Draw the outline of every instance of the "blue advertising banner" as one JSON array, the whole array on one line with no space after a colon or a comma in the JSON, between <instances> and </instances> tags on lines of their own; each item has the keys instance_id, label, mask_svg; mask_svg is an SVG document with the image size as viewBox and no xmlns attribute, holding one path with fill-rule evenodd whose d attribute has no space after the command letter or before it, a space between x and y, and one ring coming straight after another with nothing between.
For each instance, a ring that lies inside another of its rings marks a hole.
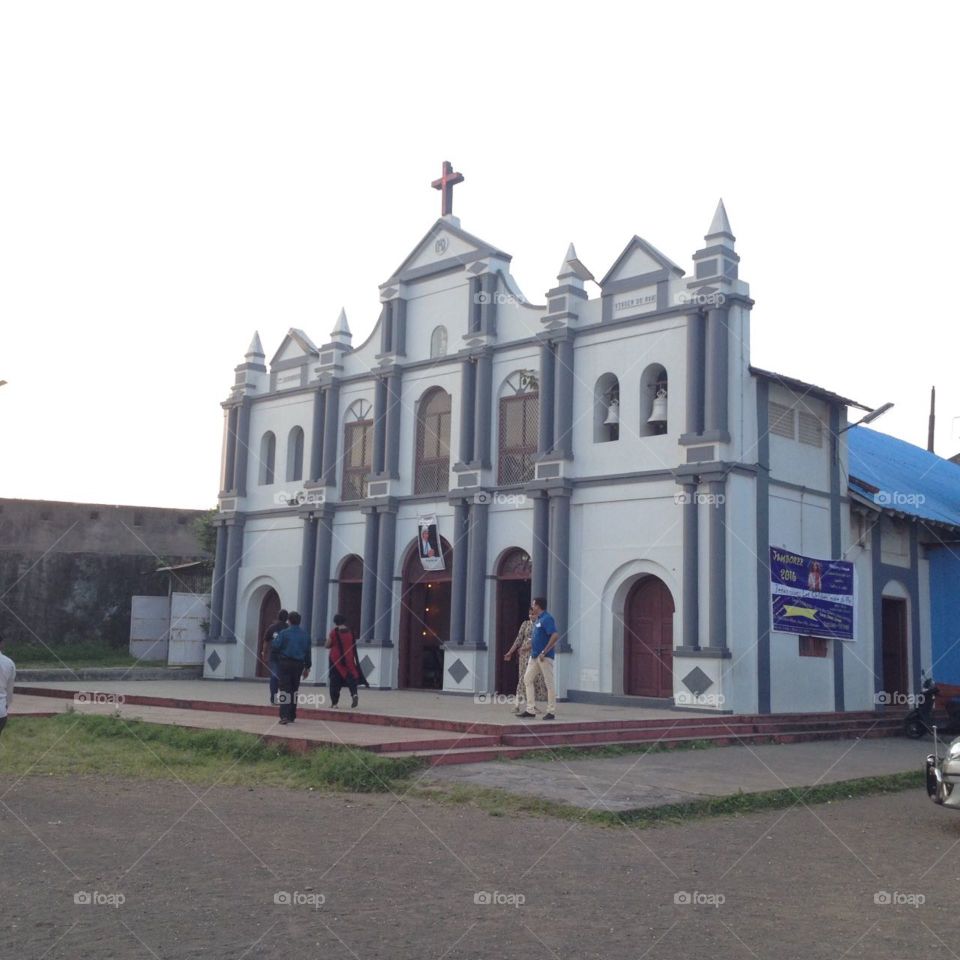
<instances>
[{"instance_id":1,"label":"blue advertising banner","mask_svg":"<svg viewBox=\"0 0 960 960\"><path fill-rule=\"evenodd\" d=\"M772 630L821 637L853 640L854 636L854 616L855 608L853 563L847 561L816 559L792 553L781 548L770 547L770 560L772 612Z\"/></svg>"}]
</instances>

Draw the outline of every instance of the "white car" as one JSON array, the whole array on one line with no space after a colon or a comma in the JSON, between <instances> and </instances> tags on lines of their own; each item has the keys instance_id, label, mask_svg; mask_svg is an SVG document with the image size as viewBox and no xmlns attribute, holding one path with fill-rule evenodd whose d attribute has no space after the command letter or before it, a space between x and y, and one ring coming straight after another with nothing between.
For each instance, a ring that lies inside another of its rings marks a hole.
<instances>
[{"instance_id":1,"label":"white car","mask_svg":"<svg viewBox=\"0 0 960 960\"><path fill-rule=\"evenodd\" d=\"M960 736L950 742L945 755L941 757L938 751L927 756L925 767L927 793L935 803L949 807L960 809L960 789L954 789L960 782Z\"/></svg>"}]
</instances>

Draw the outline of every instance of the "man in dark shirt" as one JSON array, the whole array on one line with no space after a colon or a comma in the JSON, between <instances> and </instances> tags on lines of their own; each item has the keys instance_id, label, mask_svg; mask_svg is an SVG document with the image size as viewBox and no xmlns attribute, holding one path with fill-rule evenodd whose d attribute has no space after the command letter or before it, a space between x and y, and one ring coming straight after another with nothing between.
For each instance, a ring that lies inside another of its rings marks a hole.
<instances>
[{"instance_id":1,"label":"man in dark shirt","mask_svg":"<svg viewBox=\"0 0 960 960\"><path fill-rule=\"evenodd\" d=\"M269 679L270 701L271 705L275 705L277 701L277 695L279 687L279 665L276 653L272 644L274 637L288 626L288 612L282 608L277 615L277 620L267 628L261 640L260 659L267 664L269 671Z\"/></svg>"},{"instance_id":2,"label":"man in dark shirt","mask_svg":"<svg viewBox=\"0 0 960 960\"><path fill-rule=\"evenodd\" d=\"M301 627L301 615L293 610L289 615L290 626L276 635L271 643L278 656L280 684L280 725L294 722L296 718L296 703L301 678L306 678L311 668L312 664L310 635Z\"/></svg>"}]
</instances>

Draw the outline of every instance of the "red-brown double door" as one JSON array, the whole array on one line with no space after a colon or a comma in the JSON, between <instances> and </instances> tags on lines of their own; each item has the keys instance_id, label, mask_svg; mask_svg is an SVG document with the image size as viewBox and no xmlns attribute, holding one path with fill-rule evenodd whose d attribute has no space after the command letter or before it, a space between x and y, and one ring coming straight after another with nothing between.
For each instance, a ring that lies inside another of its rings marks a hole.
<instances>
[{"instance_id":1,"label":"red-brown double door","mask_svg":"<svg viewBox=\"0 0 960 960\"><path fill-rule=\"evenodd\" d=\"M662 581L652 576L638 581L630 591L625 605L624 654L624 693L628 695L667 698L673 697L672 659L674 602L670 592Z\"/></svg>"}]
</instances>

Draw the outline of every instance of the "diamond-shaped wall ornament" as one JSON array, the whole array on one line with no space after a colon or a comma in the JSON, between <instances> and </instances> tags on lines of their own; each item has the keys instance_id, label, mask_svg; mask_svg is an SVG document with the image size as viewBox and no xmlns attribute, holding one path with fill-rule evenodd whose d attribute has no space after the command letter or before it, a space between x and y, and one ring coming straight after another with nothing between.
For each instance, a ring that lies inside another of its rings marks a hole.
<instances>
[{"instance_id":1,"label":"diamond-shaped wall ornament","mask_svg":"<svg viewBox=\"0 0 960 960\"><path fill-rule=\"evenodd\" d=\"M222 662L222 658L218 654L216 650L213 650L207 659L207 662L212 672L214 672L218 669Z\"/></svg>"},{"instance_id":2,"label":"diamond-shaped wall ornament","mask_svg":"<svg viewBox=\"0 0 960 960\"><path fill-rule=\"evenodd\" d=\"M696 667L681 680L685 685L696 697L700 696L714 683L700 667Z\"/></svg>"},{"instance_id":3,"label":"diamond-shaped wall ornament","mask_svg":"<svg viewBox=\"0 0 960 960\"><path fill-rule=\"evenodd\" d=\"M464 678L469 672L468 668L467 668L458 657L451 665L448 669L448 672L457 684L460 684Z\"/></svg>"},{"instance_id":4,"label":"diamond-shaped wall ornament","mask_svg":"<svg viewBox=\"0 0 960 960\"><path fill-rule=\"evenodd\" d=\"M365 677L369 675L374 666L373 662L369 656L365 655L360 662L361 668Z\"/></svg>"}]
</instances>

